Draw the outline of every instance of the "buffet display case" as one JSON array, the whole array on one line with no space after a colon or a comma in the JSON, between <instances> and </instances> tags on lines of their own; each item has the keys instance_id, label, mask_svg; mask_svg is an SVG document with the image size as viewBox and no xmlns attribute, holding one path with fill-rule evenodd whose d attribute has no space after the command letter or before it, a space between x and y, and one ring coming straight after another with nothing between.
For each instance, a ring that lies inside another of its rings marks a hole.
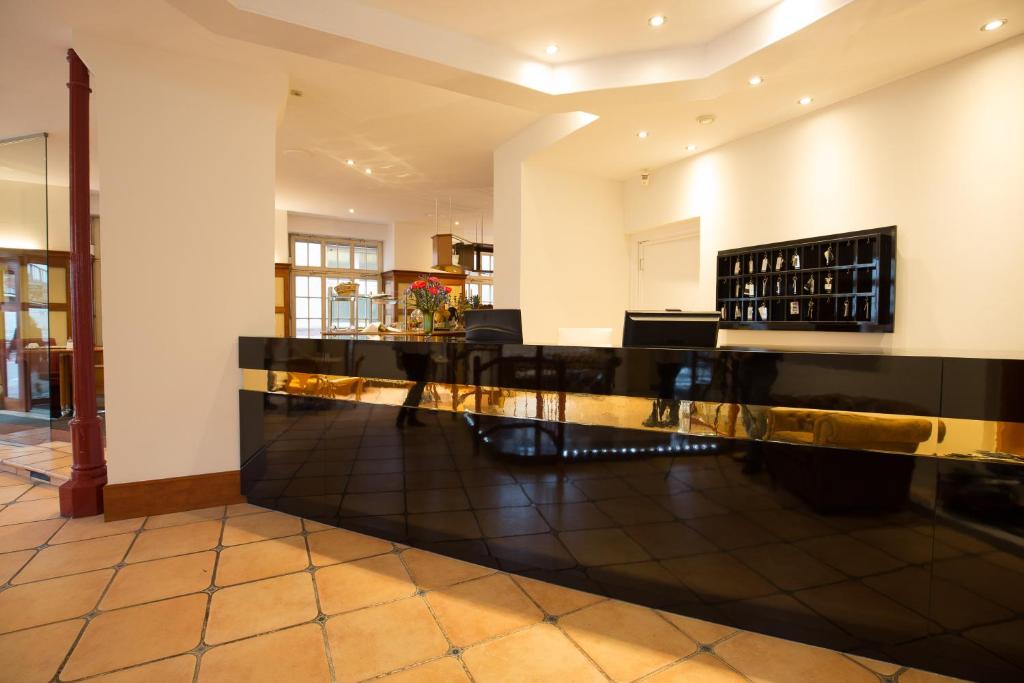
<instances>
[{"instance_id":1,"label":"buffet display case","mask_svg":"<svg viewBox=\"0 0 1024 683\"><path fill-rule=\"evenodd\" d=\"M880 332L893 332L895 317L896 226L720 251L717 258L716 297L722 329L745 329Z\"/></svg>"}]
</instances>

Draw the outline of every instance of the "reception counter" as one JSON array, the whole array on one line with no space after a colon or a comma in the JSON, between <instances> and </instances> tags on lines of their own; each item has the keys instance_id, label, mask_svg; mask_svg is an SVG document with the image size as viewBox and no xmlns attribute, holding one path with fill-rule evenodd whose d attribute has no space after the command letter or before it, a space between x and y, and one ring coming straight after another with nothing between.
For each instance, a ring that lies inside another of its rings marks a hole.
<instances>
[{"instance_id":1,"label":"reception counter","mask_svg":"<svg viewBox=\"0 0 1024 683\"><path fill-rule=\"evenodd\" d=\"M599 348L488 344L394 338L331 339L240 338L242 488L250 502L520 574L743 628L977 680L1020 680L1024 675L1024 399L1024 361L887 355L738 350Z\"/></svg>"}]
</instances>

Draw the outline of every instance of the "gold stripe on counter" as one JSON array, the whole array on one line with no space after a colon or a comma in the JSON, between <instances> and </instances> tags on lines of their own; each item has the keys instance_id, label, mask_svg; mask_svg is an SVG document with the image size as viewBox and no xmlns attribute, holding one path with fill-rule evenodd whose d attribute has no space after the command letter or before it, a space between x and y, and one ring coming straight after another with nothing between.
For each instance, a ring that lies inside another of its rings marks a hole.
<instances>
[{"instance_id":1,"label":"gold stripe on counter","mask_svg":"<svg viewBox=\"0 0 1024 683\"><path fill-rule=\"evenodd\" d=\"M430 382L422 383L420 397L416 401L417 385L415 381L248 369L243 369L243 388L250 391L391 406L404 406L460 413L659 432L684 435L786 443L868 451L1024 463L1024 423L780 407L699 401L682 401L550 391L538 391Z\"/></svg>"}]
</instances>

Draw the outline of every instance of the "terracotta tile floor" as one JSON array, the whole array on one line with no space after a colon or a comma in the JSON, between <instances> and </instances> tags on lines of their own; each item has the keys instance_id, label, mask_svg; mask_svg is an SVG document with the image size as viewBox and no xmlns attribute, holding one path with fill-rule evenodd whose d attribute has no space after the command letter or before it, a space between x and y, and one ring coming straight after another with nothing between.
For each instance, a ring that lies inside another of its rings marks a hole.
<instances>
[{"instance_id":1,"label":"terracotta tile floor","mask_svg":"<svg viewBox=\"0 0 1024 683\"><path fill-rule=\"evenodd\" d=\"M0 443L0 473L12 473L27 477L34 473L37 477L41 475L55 485L61 484L70 477L71 455L71 443L58 441L49 441L35 445L19 445L11 443ZM0 505L4 500L0 499Z\"/></svg>"},{"instance_id":2,"label":"terracotta tile floor","mask_svg":"<svg viewBox=\"0 0 1024 683\"><path fill-rule=\"evenodd\" d=\"M755 634L543 583L244 504L110 523L98 518L60 519L53 487L0 472L0 682L67 681L354 681L383 678L399 683L435 681L693 681L713 683L739 681L811 681L883 683L936 683L953 680L920 671Z\"/></svg>"}]
</instances>

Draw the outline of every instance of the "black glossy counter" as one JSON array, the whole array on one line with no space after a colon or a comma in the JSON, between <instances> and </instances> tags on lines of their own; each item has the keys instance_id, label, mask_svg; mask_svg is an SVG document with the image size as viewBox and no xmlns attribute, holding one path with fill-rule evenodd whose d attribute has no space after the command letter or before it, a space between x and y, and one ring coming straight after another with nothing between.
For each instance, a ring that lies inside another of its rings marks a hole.
<instances>
[{"instance_id":1,"label":"black glossy counter","mask_svg":"<svg viewBox=\"0 0 1024 683\"><path fill-rule=\"evenodd\" d=\"M538 578L736 626L971 679L1020 681L1024 674L1024 488L1023 361L822 353L549 347L440 342L242 338L240 342L243 489L251 502Z\"/></svg>"}]
</instances>

